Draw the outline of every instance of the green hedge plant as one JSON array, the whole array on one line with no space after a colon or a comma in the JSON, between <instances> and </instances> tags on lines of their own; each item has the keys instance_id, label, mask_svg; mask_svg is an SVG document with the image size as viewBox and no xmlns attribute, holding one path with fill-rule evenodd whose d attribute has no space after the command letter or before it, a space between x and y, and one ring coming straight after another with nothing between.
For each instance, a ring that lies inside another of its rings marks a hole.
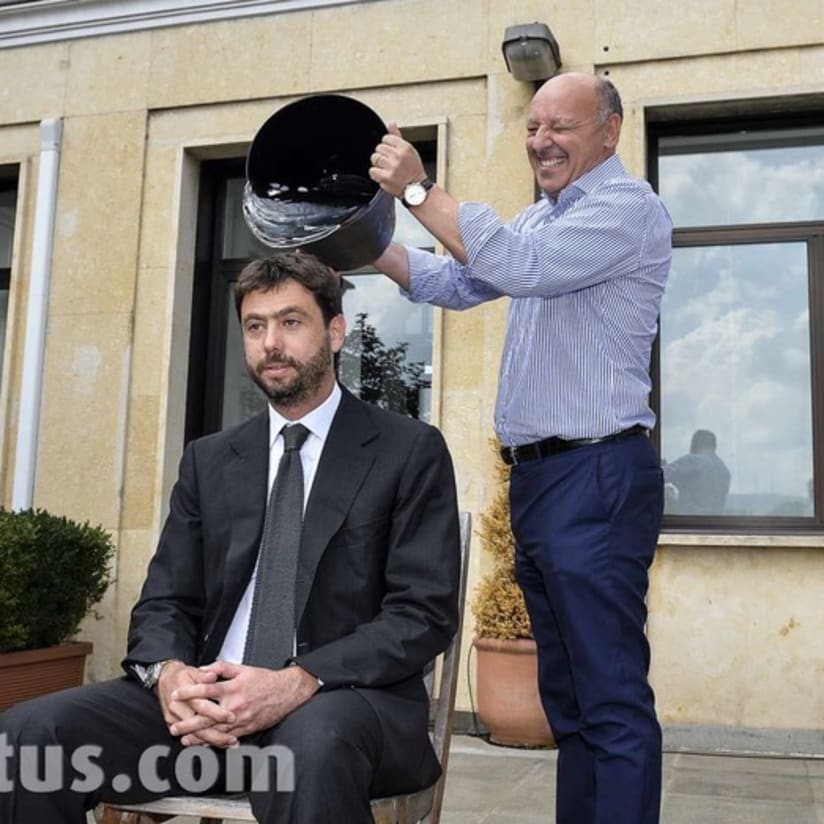
<instances>
[{"instance_id":1,"label":"green hedge plant","mask_svg":"<svg viewBox=\"0 0 824 824\"><path fill-rule=\"evenodd\" d=\"M76 634L83 619L103 596L111 579L110 564L114 550L112 538L103 528L53 515L44 510L9 511L0 509L0 653L47 647L65 643Z\"/></svg>"}]
</instances>

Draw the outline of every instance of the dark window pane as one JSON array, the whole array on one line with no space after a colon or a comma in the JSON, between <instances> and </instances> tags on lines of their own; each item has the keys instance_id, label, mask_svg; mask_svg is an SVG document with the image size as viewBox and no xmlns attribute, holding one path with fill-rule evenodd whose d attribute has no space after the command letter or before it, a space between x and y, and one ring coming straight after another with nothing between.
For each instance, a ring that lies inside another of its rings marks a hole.
<instances>
[{"instance_id":1,"label":"dark window pane","mask_svg":"<svg viewBox=\"0 0 824 824\"><path fill-rule=\"evenodd\" d=\"M10 268L11 264L16 202L16 189L0 189L0 269Z\"/></svg>"}]
</instances>

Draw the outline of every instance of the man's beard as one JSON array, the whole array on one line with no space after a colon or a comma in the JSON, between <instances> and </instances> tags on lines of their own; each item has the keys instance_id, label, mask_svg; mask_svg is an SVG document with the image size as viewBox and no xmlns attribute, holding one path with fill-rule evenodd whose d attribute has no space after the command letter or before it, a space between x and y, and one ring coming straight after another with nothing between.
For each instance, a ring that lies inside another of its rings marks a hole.
<instances>
[{"instance_id":1,"label":"man's beard","mask_svg":"<svg viewBox=\"0 0 824 824\"><path fill-rule=\"evenodd\" d=\"M254 367L247 362L247 369L251 377L272 403L276 407L290 408L301 404L318 392L324 381L332 370L332 356L330 339L328 333L317 352L305 363L284 355L274 353ZM296 373L293 377L280 380L276 382L267 383L261 373L270 364L286 364L292 367Z\"/></svg>"}]
</instances>

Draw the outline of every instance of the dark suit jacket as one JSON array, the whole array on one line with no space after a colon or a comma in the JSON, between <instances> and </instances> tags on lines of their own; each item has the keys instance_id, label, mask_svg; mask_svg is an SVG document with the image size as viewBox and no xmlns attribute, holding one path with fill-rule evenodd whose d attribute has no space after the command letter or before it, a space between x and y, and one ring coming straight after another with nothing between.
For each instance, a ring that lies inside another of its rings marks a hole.
<instances>
[{"instance_id":1,"label":"dark suit jacket","mask_svg":"<svg viewBox=\"0 0 824 824\"><path fill-rule=\"evenodd\" d=\"M448 645L458 622L457 586L460 558L458 517L452 464L440 432L429 425L368 405L344 391L321 455L305 512L296 589L297 662L324 682L324 689L361 686L378 713L401 711L405 701L426 702L421 673L425 665ZM261 537L267 497L269 425L266 411L243 424L190 443L185 450L166 521L139 600L133 610L124 669L131 674L130 665L174 658L195 665L214 661L253 570Z\"/></svg>"}]
</instances>

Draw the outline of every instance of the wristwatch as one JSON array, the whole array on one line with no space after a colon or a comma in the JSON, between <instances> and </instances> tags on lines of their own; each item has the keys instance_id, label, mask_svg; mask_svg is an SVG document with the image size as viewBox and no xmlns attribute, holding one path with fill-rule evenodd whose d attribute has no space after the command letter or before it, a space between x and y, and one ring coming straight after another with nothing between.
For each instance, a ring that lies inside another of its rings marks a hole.
<instances>
[{"instance_id":1,"label":"wristwatch","mask_svg":"<svg viewBox=\"0 0 824 824\"><path fill-rule=\"evenodd\" d=\"M421 205L425 200L429 191L434 185L432 181L425 177L422 181L409 183L404 189L401 199L402 204L408 208Z\"/></svg>"},{"instance_id":2,"label":"wristwatch","mask_svg":"<svg viewBox=\"0 0 824 824\"><path fill-rule=\"evenodd\" d=\"M156 686L163 668L166 664L175 659L166 659L143 666L139 664L134 664L132 668L141 683L143 687L149 690L153 690Z\"/></svg>"}]
</instances>

